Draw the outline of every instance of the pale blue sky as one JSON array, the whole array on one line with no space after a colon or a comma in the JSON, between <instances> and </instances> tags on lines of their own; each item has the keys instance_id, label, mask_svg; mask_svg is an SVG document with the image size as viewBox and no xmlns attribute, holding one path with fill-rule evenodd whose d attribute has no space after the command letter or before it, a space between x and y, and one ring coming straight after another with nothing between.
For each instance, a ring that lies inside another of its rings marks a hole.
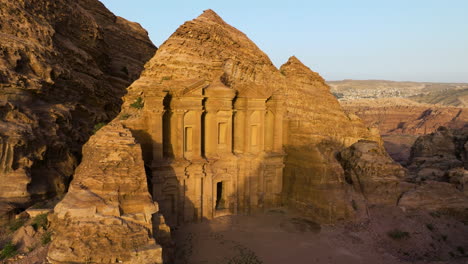
<instances>
[{"instance_id":1,"label":"pale blue sky","mask_svg":"<svg viewBox=\"0 0 468 264\"><path fill-rule=\"evenodd\" d=\"M295 55L313 70L318 72L328 80L351 79L375 79L446 82L468 82L468 0L331 0L311 1L287 0L280 1L272 0L233 0L229 1L187 0L168 0L164 1L144 0L101 0L112 12L129 20L138 22L148 31L153 42L159 46L183 23L196 17L204 10L210 8L216 12L228 23L242 31L266 53L277 67L281 66L291 55Z\"/></svg>"}]
</instances>

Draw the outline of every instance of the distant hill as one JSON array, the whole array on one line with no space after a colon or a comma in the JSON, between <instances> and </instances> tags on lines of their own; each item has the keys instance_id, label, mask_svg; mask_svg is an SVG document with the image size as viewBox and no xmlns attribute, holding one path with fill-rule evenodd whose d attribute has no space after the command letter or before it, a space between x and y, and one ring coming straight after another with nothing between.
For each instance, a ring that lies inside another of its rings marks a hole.
<instances>
[{"instance_id":1,"label":"distant hill","mask_svg":"<svg viewBox=\"0 0 468 264\"><path fill-rule=\"evenodd\" d=\"M380 80L345 80L328 82L334 95L338 98L344 110L357 115L369 126L378 128L383 139L386 149L393 159L405 165L409 157L411 146L419 136L436 131L439 126L443 126L456 129L468 126L468 83L437 83L415 82L400 82Z\"/></svg>"},{"instance_id":2,"label":"distant hill","mask_svg":"<svg viewBox=\"0 0 468 264\"><path fill-rule=\"evenodd\" d=\"M468 83L441 83L419 82L401 82L381 80L343 80L341 81L331 81L327 82L330 86L332 91L339 100L346 101L361 99L392 98L406 98L419 103L438 104L447 106L468 107Z\"/></svg>"}]
</instances>

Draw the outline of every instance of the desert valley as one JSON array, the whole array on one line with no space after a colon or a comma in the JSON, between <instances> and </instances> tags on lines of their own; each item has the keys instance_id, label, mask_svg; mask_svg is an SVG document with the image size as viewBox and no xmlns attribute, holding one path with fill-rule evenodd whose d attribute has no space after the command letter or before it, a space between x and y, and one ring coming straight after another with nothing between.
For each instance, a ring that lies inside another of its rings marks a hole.
<instances>
[{"instance_id":1,"label":"desert valley","mask_svg":"<svg viewBox=\"0 0 468 264\"><path fill-rule=\"evenodd\" d=\"M143 26L115 15L97 0L16 1L0 0L0 262L26 264L104 263L167 264L386 263L468 263L468 83L402 82L378 80L354 80L328 81L304 64L299 57L292 56L279 67L246 35L209 9L190 21L183 22L162 45L156 48Z\"/></svg>"}]
</instances>

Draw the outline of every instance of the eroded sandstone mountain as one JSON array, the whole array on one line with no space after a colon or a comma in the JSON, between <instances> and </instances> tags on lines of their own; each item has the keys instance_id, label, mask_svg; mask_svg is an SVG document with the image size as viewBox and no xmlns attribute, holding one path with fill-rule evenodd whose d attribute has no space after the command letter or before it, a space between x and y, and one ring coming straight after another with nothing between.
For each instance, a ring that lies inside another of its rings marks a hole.
<instances>
[{"instance_id":1,"label":"eroded sandstone mountain","mask_svg":"<svg viewBox=\"0 0 468 264\"><path fill-rule=\"evenodd\" d=\"M131 129L143 148L145 164L152 169L153 197L161 203L162 211L171 223L180 223L192 219L209 218L226 213L249 212L280 205L279 200L323 222L332 222L353 216L352 199L347 191L352 191L351 185L346 183L343 168L336 158L337 153L360 139L371 139L381 142L377 130L366 128L357 116L345 114L322 78L293 57L278 71L264 53L242 33L226 23L212 10L207 10L199 17L182 25L160 48L146 66L142 76L129 87L119 119L126 126ZM287 158L283 165L282 159L285 154ZM285 175L282 183L283 166Z\"/></svg>"},{"instance_id":2,"label":"eroded sandstone mountain","mask_svg":"<svg viewBox=\"0 0 468 264\"><path fill-rule=\"evenodd\" d=\"M380 142L378 131L368 129L355 115L346 115L321 76L305 66L296 57L291 57L280 69L287 79L287 85L284 89L286 110L285 115L285 122L286 126L284 147L287 154L285 162L283 196L287 204L322 222L333 222L339 219L350 218L354 213L352 206L353 197L352 182L346 182L344 169L337 159L338 152L361 139L372 139Z\"/></svg>"},{"instance_id":3,"label":"eroded sandstone mountain","mask_svg":"<svg viewBox=\"0 0 468 264\"><path fill-rule=\"evenodd\" d=\"M54 232L53 241L49 249L48 258L52 263L134 263L151 264L162 263L162 250L152 236L152 216L159 211L157 203L153 202L148 189L146 175L140 145L136 143L130 131L117 122L113 122L98 131L85 145L83 149L83 160L77 168L68 192L60 203L55 207L53 216L51 220Z\"/></svg>"},{"instance_id":4,"label":"eroded sandstone mountain","mask_svg":"<svg viewBox=\"0 0 468 264\"><path fill-rule=\"evenodd\" d=\"M139 25L115 16L97 0L85 0L73 1L69 0L47 1L25 0L15 1L1 0L0 5L0 94L0 199L12 202L25 202L32 196L42 196L64 192L75 167L80 159L81 148L92 133L94 125L101 122L107 122L118 114L126 87L139 76L144 64L154 53L156 49L149 39L146 31Z\"/></svg>"}]
</instances>

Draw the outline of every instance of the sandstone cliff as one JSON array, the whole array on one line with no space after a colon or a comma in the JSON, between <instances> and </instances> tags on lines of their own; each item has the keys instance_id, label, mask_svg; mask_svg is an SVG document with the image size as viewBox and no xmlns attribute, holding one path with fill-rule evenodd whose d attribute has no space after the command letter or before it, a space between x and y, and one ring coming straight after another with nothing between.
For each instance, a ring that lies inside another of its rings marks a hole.
<instances>
[{"instance_id":1,"label":"sandstone cliff","mask_svg":"<svg viewBox=\"0 0 468 264\"><path fill-rule=\"evenodd\" d=\"M285 163L283 195L285 203L316 219L321 222L331 222L352 217L355 213L353 205L357 200L362 202L364 189L359 187L359 181L346 180L346 176L351 177L350 173L355 174L351 165L362 166L370 162L365 156L369 154L360 155L342 154L342 160L337 160L337 154L362 138L381 142L377 130L369 129L354 115L346 115L321 76L304 66L297 58L293 57L279 69L286 76L288 84L284 90L286 101L286 141L284 146L287 154ZM359 172L359 176L370 185L376 184L365 191L370 193L372 189L388 188L388 192L399 192L394 188L397 184L402 168L391 161L378 143L374 142L371 148L379 151L373 158L379 157L383 161L379 173L391 168L393 169L383 174L377 174L373 177L374 172L365 169ZM393 202L387 196L381 200L387 199L386 203L396 204L396 199L393 194ZM377 203L379 199L368 193L368 198ZM388 179L387 174L390 178L391 186L382 183ZM384 194L374 193L377 197ZM355 147L362 146L363 142Z\"/></svg>"},{"instance_id":2,"label":"sandstone cliff","mask_svg":"<svg viewBox=\"0 0 468 264\"><path fill-rule=\"evenodd\" d=\"M346 111L357 115L364 121L366 125L375 127L379 129L383 138L387 150L394 160L405 165L408 161L411 147L418 136L430 133L436 131L439 126L443 126L456 129L464 127L468 121L468 113L465 108L445 107L441 106L415 103L403 98L381 98L383 99L363 100L357 100L341 102L342 106Z\"/></svg>"},{"instance_id":3,"label":"sandstone cliff","mask_svg":"<svg viewBox=\"0 0 468 264\"><path fill-rule=\"evenodd\" d=\"M437 131L427 135L421 136L417 139L411 149L411 153L408 168L412 174L411 180L416 181L434 180L439 181L450 181L450 176L457 177L456 169L461 170L468 169L468 129L449 129L441 126ZM453 173L449 172L453 169Z\"/></svg>"},{"instance_id":4,"label":"sandstone cliff","mask_svg":"<svg viewBox=\"0 0 468 264\"><path fill-rule=\"evenodd\" d=\"M31 196L38 197L63 193L66 189L74 169L81 157L81 147L88 140L95 124L109 121L118 114L126 87L139 76L144 64L154 53L156 49L149 39L146 31L137 24L115 16L96 0L85 0L73 1L69 0L47 1L25 0L15 1L1 0L0 5L0 88L2 92L0 98L0 198L10 202L26 202Z\"/></svg>"},{"instance_id":5,"label":"sandstone cliff","mask_svg":"<svg viewBox=\"0 0 468 264\"><path fill-rule=\"evenodd\" d=\"M157 263L162 263L162 250L152 237L152 215L158 211L158 205L153 202L148 190L146 175L140 145L136 143L129 130L117 123L111 123L98 131L85 145L83 149L83 160L77 168L68 192L60 203L55 207L53 216L51 220L54 233L52 243L49 250L48 259L53 263Z\"/></svg>"}]
</instances>

